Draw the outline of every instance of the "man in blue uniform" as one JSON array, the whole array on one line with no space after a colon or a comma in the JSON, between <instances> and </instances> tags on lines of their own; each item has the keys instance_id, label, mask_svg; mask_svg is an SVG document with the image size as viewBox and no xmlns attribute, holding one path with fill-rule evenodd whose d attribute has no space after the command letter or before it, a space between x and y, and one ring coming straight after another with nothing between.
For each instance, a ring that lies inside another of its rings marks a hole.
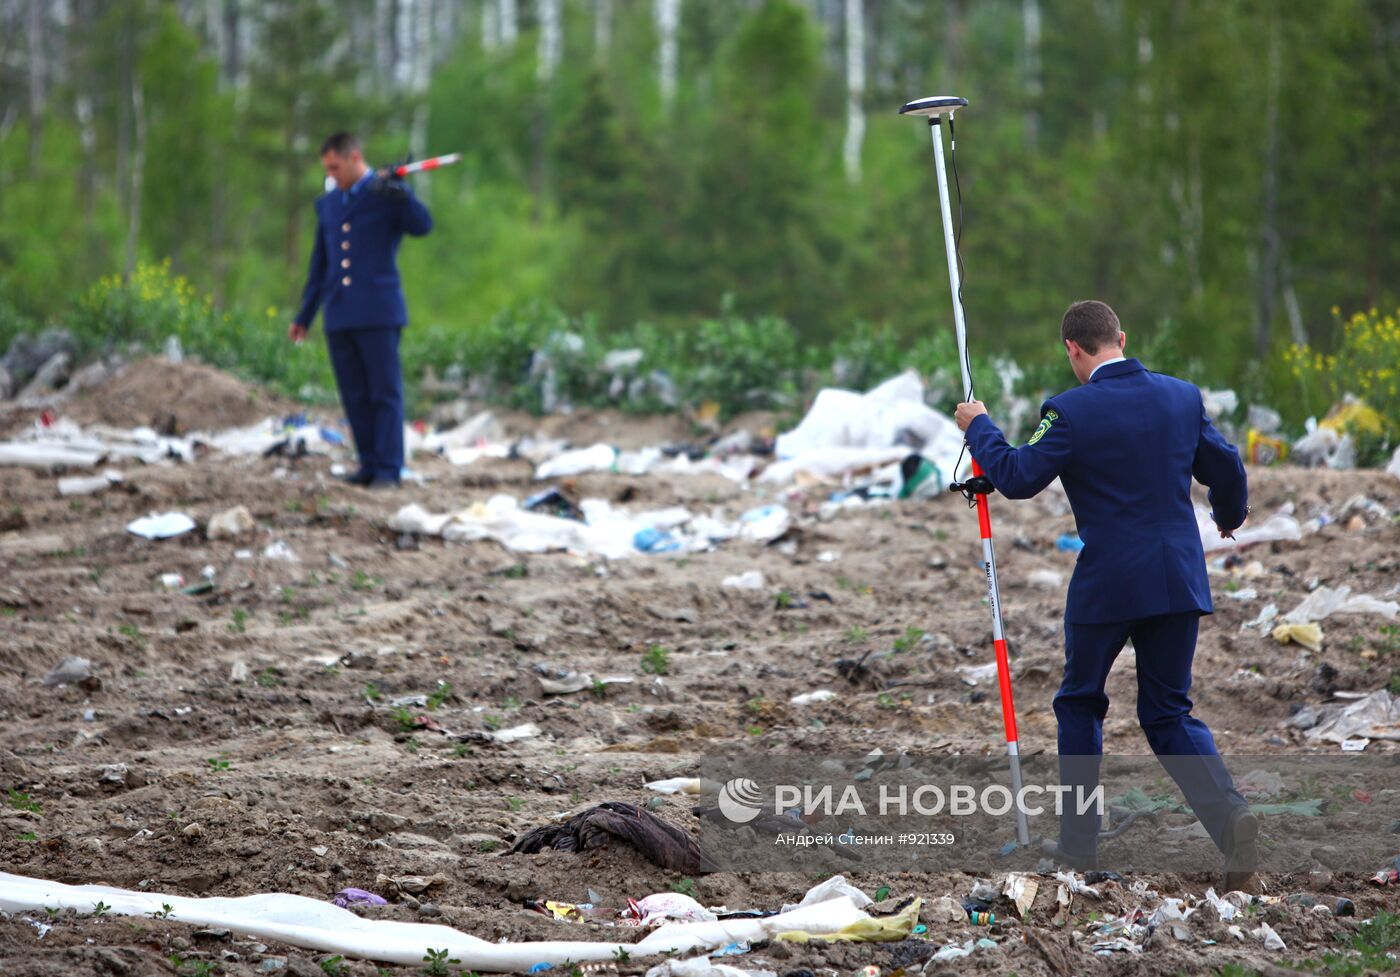
<instances>
[{"instance_id":1,"label":"man in blue uniform","mask_svg":"<svg viewBox=\"0 0 1400 977\"><path fill-rule=\"evenodd\" d=\"M322 142L321 162L336 186L315 201L318 224L300 311L289 328L289 338L301 343L322 305L329 353L342 403L353 433L360 467L347 481L376 488L397 486L403 466L403 388L399 357L400 332L407 322L406 308L395 257L402 235L424 236L432 229L431 215L406 184L386 169L377 174L365 164L359 142L349 133L337 132Z\"/></svg>"},{"instance_id":2,"label":"man in blue uniform","mask_svg":"<svg viewBox=\"0 0 1400 977\"><path fill-rule=\"evenodd\" d=\"M1044 401L1039 425L1025 446L1013 449L978 401L958 405L955 418L994 488L1012 500L1033 497L1058 477L1070 502L1084 546L1069 586L1065 615L1066 662L1063 683L1054 699L1062 782L1093 788L1098 782L1103 720L1109 704L1104 688L1112 664L1128 639L1134 643L1138 681L1137 716L1152 748L1226 858L1226 888L1245 885L1255 869L1257 824L1219 757L1209 727L1191 715L1191 670L1200 616L1214 610L1191 495L1192 477L1207 486L1216 526L1226 538L1246 520L1247 478L1238 451L1221 437L1205 413L1199 389L1184 381L1147 371L1137 360L1123 358L1125 338L1114 310L1099 301L1072 304L1063 317L1060 336L1080 386ZM1062 817L1058 856L1077 868L1095 867L1099 817L1068 814Z\"/></svg>"}]
</instances>

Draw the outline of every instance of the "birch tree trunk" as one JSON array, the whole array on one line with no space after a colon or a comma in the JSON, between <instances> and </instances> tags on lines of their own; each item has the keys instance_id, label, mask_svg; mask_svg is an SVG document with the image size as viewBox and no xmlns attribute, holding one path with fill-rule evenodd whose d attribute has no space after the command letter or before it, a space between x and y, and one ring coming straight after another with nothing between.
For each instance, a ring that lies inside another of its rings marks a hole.
<instances>
[{"instance_id":1,"label":"birch tree trunk","mask_svg":"<svg viewBox=\"0 0 1400 977\"><path fill-rule=\"evenodd\" d=\"M864 53L865 37L863 0L845 0L846 73L847 101L847 125L843 150L844 170L849 183L858 183L861 178L861 152L865 128L863 101L865 90L865 58Z\"/></svg>"},{"instance_id":2,"label":"birch tree trunk","mask_svg":"<svg viewBox=\"0 0 1400 977\"><path fill-rule=\"evenodd\" d=\"M504 47L513 47L518 37L518 10L516 0L498 0L498 25L500 41Z\"/></svg>"},{"instance_id":3,"label":"birch tree trunk","mask_svg":"<svg viewBox=\"0 0 1400 977\"><path fill-rule=\"evenodd\" d=\"M46 0L29 0L27 14L28 138L28 165L31 176L36 173L42 156L43 118L46 100L46 56L45 43L46 29Z\"/></svg>"},{"instance_id":4,"label":"birch tree trunk","mask_svg":"<svg viewBox=\"0 0 1400 977\"><path fill-rule=\"evenodd\" d=\"M1040 103L1043 91L1041 59L1041 15L1039 0L1022 0L1022 13L1025 63L1024 94L1026 100L1025 121L1028 147L1034 150L1038 145L1040 126Z\"/></svg>"},{"instance_id":5,"label":"birch tree trunk","mask_svg":"<svg viewBox=\"0 0 1400 977\"><path fill-rule=\"evenodd\" d=\"M603 61L608 57L611 48L612 32L613 0L594 0L594 55L596 60Z\"/></svg>"},{"instance_id":6,"label":"birch tree trunk","mask_svg":"<svg viewBox=\"0 0 1400 977\"><path fill-rule=\"evenodd\" d=\"M561 57L562 41L561 15L560 0L539 0L538 13L540 26L537 51L537 79L546 85L552 82L557 72Z\"/></svg>"},{"instance_id":7,"label":"birch tree trunk","mask_svg":"<svg viewBox=\"0 0 1400 977\"><path fill-rule=\"evenodd\" d=\"M499 12L496 5L496 0L483 0L480 9L480 21L481 43L482 50L488 53L495 51L500 47L501 42L499 20Z\"/></svg>"},{"instance_id":8,"label":"birch tree trunk","mask_svg":"<svg viewBox=\"0 0 1400 977\"><path fill-rule=\"evenodd\" d=\"M134 274L137 257L142 209L142 200L146 139L146 118L143 94L138 75L133 69L130 95L134 133L134 142L130 168L129 210L125 248L125 277L129 282Z\"/></svg>"},{"instance_id":9,"label":"birch tree trunk","mask_svg":"<svg viewBox=\"0 0 1400 977\"><path fill-rule=\"evenodd\" d=\"M682 0L655 0L654 12L658 33L658 57L659 87L663 103L668 106L673 102L677 87L678 55L678 32Z\"/></svg>"}]
</instances>

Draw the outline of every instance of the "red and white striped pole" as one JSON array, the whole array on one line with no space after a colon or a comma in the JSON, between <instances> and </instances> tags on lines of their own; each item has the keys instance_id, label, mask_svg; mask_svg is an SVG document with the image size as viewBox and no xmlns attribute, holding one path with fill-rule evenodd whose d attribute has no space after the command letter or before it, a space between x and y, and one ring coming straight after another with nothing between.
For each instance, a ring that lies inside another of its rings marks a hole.
<instances>
[{"instance_id":1,"label":"red and white striped pole","mask_svg":"<svg viewBox=\"0 0 1400 977\"><path fill-rule=\"evenodd\" d=\"M1029 843L1028 823L1021 802L1022 780L1017 729L1011 683L1007 647L1004 635L988 500L985 492L978 492L976 499L985 573L992 618L993 644L996 658L1007 751L1009 757L1018 844L1026 847ZM900 113L928 117L932 136L959 359L964 397L970 399L972 387L967 351L966 330L956 247L941 134L943 114L948 116L950 133L953 113L968 104L966 98L941 96L913 101L902 107ZM982 470L974 458L971 463L974 477L983 476Z\"/></svg>"},{"instance_id":2,"label":"red and white striped pole","mask_svg":"<svg viewBox=\"0 0 1400 977\"><path fill-rule=\"evenodd\" d=\"M435 169L458 162L461 157L458 152L399 165L392 168L395 176L401 177L422 171L426 171Z\"/></svg>"}]
</instances>

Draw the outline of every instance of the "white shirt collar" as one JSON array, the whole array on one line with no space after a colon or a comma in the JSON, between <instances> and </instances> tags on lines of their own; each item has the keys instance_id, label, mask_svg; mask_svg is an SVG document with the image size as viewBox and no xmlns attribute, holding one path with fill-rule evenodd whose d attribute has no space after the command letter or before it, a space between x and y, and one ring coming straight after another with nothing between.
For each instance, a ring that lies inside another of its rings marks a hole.
<instances>
[{"instance_id":1,"label":"white shirt collar","mask_svg":"<svg viewBox=\"0 0 1400 977\"><path fill-rule=\"evenodd\" d=\"M1089 379L1092 380L1094 375L1103 367L1115 363L1124 362L1127 357L1120 356L1107 360L1106 360L1097 365L1091 373Z\"/></svg>"}]
</instances>

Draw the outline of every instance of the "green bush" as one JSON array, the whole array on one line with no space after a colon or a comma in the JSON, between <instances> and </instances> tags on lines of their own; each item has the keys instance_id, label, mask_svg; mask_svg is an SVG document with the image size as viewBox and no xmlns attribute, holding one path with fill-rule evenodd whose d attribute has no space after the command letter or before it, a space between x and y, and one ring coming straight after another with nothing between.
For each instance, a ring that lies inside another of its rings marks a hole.
<instances>
[{"instance_id":1,"label":"green bush","mask_svg":"<svg viewBox=\"0 0 1400 977\"><path fill-rule=\"evenodd\" d=\"M158 265L140 263L129 283L116 274L103 277L82 297L67 324L82 349L89 352L133 343L154 351L162 349L169 338L175 337L186 353L273 387L284 394L310 400L325 400L335 391L323 342L310 341L300 347L292 347L286 335L288 318L271 306L260 317L238 309L219 311L208 293L201 295L189 280L172 272L169 259Z\"/></svg>"}]
</instances>

